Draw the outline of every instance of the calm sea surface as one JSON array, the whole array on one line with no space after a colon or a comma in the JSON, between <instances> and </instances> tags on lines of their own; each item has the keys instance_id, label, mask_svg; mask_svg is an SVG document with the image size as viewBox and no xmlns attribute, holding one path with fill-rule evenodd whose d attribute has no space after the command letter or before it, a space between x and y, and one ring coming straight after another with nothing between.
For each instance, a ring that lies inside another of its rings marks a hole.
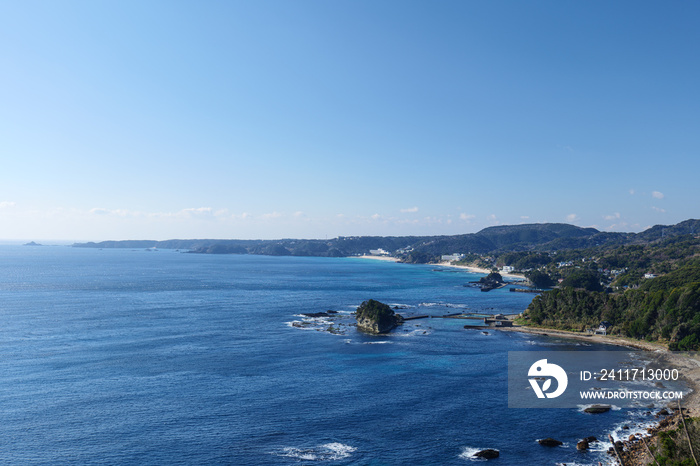
<instances>
[{"instance_id":1,"label":"calm sea surface","mask_svg":"<svg viewBox=\"0 0 700 466\"><path fill-rule=\"evenodd\" d=\"M495 448L502 454L493 464L532 465L564 463L594 464L607 458L600 452L577 453L576 440L592 435L602 438L626 423L637 422L639 412L620 410L593 417L573 409L507 409L507 352L538 349L591 350L571 342L512 333L466 331L458 319L431 319L411 321L388 336L374 337L356 332L349 312L369 297L403 307L401 314L444 314L462 311L513 313L523 311L534 295L497 290L487 293L461 285L479 277L465 272L435 271L433 267L348 259L183 254L173 251L107 250L48 247L1 246L0 251L0 462L4 464L57 464L420 465L470 464L474 449ZM335 319L304 319L299 313L330 310L339 311ZM566 444L550 450L537 444L536 439L552 436ZM324 332L330 326L341 334Z\"/></svg>"}]
</instances>

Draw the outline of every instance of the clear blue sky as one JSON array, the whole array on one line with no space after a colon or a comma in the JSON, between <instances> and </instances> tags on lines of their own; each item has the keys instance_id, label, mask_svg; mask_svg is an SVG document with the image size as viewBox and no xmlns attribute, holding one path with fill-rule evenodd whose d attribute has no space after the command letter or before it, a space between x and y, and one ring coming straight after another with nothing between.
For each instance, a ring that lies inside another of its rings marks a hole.
<instances>
[{"instance_id":1,"label":"clear blue sky","mask_svg":"<svg viewBox=\"0 0 700 466\"><path fill-rule=\"evenodd\" d=\"M473 232L490 225L541 222L565 222L612 231L633 231L699 217L700 174L700 2L460 1L90 1L0 1L0 239L105 240L112 239L333 237L339 235L455 234Z\"/></svg>"}]
</instances>

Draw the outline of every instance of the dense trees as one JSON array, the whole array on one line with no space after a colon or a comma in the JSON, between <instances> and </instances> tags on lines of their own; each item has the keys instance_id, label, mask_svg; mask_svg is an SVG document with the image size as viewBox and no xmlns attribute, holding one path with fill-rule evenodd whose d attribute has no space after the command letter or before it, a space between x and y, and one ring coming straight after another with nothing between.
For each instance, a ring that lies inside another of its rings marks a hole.
<instances>
[{"instance_id":1,"label":"dense trees","mask_svg":"<svg viewBox=\"0 0 700 466\"><path fill-rule=\"evenodd\" d=\"M601 274L591 270L580 269L574 271L565 278L561 284L562 287L579 288L589 291L603 291L603 287L601 284Z\"/></svg>"},{"instance_id":2,"label":"dense trees","mask_svg":"<svg viewBox=\"0 0 700 466\"><path fill-rule=\"evenodd\" d=\"M537 288L548 288L554 285L554 281L549 274L543 271L539 270L534 270L525 274L526 278Z\"/></svg>"},{"instance_id":3,"label":"dense trees","mask_svg":"<svg viewBox=\"0 0 700 466\"><path fill-rule=\"evenodd\" d=\"M533 324L550 327L580 331L596 326L602 321L609 321L612 325L610 332L639 339L668 341L670 349L679 350L694 350L700 348L700 259L693 259L670 274L649 281L639 288L611 294L571 287L565 287L541 294L534 299L526 311L526 315Z\"/></svg>"}]
</instances>

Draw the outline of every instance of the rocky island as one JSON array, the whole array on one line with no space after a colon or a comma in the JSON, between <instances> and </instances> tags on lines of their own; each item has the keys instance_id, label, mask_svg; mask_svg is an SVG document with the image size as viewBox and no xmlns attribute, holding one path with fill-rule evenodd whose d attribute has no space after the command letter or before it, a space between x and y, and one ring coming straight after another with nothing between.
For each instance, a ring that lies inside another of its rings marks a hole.
<instances>
[{"instance_id":1,"label":"rocky island","mask_svg":"<svg viewBox=\"0 0 700 466\"><path fill-rule=\"evenodd\" d=\"M376 334L387 333L403 322L403 317L395 312L386 304L370 299L362 303L357 309L356 314L357 328L366 332Z\"/></svg>"}]
</instances>

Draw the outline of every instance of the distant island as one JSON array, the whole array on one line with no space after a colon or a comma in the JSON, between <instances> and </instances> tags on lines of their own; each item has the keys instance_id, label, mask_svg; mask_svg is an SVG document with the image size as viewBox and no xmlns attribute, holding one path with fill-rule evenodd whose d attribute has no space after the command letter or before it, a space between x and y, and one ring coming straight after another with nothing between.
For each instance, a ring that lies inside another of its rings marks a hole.
<instances>
[{"instance_id":1,"label":"distant island","mask_svg":"<svg viewBox=\"0 0 700 466\"><path fill-rule=\"evenodd\" d=\"M31 241L31 242L23 244L25 246L44 246L41 244L37 243L33 241Z\"/></svg>"}]
</instances>

